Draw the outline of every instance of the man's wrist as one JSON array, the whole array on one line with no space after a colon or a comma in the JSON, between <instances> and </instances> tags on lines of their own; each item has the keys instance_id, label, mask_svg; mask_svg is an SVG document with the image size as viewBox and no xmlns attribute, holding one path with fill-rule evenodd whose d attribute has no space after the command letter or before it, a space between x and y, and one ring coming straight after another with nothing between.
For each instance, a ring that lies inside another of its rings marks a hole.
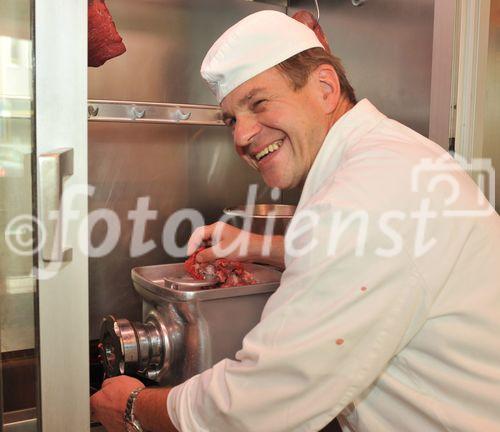
<instances>
[{"instance_id":1,"label":"man's wrist","mask_svg":"<svg viewBox=\"0 0 500 432\"><path fill-rule=\"evenodd\" d=\"M278 235L273 235L270 239L264 235L258 234L254 234L254 241L249 243L254 247L249 251L252 257L251 261L272 265L284 270L284 236ZM266 241L271 243L266 246Z\"/></svg>"},{"instance_id":2,"label":"man's wrist","mask_svg":"<svg viewBox=\"0 0 500 432\"><path fill-rule=\"evenodd\" d=\"M142 386L133 390L128 397L125 411L124 416L125 425L127 431L134 432L144 432L144 431L140 422L137 418L135 414L135 408L137 399L140 393L146 387Z\"/></svg>"},{"instance_id":3,"label":"man's wrist","mask_svg":"<svg viewBox=\"0 0 500 432\"><path fill-rule=\"evenodd\" d=\"M167 399L170 388L155 388L149 387L140 392L136 398L135 411L135 415L145 432L177 432L169 417L167 409Z\"/></svg>"}]
</instances>

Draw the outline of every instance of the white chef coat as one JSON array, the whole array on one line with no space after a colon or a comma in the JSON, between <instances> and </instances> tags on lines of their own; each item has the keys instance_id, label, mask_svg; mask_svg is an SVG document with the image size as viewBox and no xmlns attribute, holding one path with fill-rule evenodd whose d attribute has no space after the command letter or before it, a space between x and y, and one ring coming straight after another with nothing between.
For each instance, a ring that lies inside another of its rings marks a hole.
<instances>
[{"instance_id":1,"label":"white chef coat","mask_svg":"<svg viewBox=\"0 0 500 432\"><path fill-rule=\"evenodd\" d=\"M208 370L173 388L168 397L168 411L173 422L180 431L237 432L319 431L337 415L344 431L422 432L437 431L500 431L500 220L489 205L478 202L478 189L472 181L438 145L378 112L370 102L363 100L336 122L328 134L307 177L297 211L286 237L286 268L279 288L266 303L260 323L248 333L235 360L225 359ZM438 161L446 164L442 171L433 170ZM424 222L416 216L428 212Z\"/></svg>"}]
</instances>

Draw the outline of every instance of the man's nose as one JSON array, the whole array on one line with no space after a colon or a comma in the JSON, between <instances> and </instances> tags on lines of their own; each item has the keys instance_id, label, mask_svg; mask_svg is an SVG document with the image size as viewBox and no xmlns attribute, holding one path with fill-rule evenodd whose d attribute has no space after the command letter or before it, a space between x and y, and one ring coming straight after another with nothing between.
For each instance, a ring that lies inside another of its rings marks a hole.
<instances>
[{"instance_id":1,"label":"man's nose","mask_svg":"<svg viewBox=\"0 0 500 432\"><path fill-rule=\"evenodd\" d=\"M243 115L238 118L235 125L233 134L233 138L236 145L237 146L242 148L251 144L254 140L256 136L261 130L261 126L252 115Z\"/></svg>"}]
</instances>

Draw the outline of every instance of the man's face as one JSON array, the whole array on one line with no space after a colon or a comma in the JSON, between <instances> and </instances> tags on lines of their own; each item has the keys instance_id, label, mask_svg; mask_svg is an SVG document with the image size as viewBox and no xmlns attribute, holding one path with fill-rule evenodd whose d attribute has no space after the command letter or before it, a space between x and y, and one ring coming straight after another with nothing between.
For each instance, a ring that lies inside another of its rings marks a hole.
<instances>
[{"instance_id":1,"label":"man's face","mask_svg":"<svg viewBox=\"0 0 500 432\"><path fill-rule=\"evenodd\" d=\"M311 80L300 90L294 91L288 79L273 67L256 76L238 87L226 96L221 103L225 123L232 128L234 142L238 153L246 162L259 170L268 186L283 189L295 187L305 179L326 134L323 111L318 99L321 95Z\"/></svg>"}]
</instances>

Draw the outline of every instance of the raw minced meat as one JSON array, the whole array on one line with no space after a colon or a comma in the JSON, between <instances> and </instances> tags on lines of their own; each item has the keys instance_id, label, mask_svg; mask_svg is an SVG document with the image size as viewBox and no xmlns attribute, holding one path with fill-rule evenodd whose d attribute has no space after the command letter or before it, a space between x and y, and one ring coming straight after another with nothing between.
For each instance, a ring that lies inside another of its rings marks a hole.
<instances>
[{"instance_id":1,"label":"raw minced meat","mask_svg":"<svg viewBox=\"0 0 500 432\"><path fill-rule=\"evenodd\" d=\"M249 272L245 270L242 263L224 258L220 258L210 262L200 263L196 262L196 255L206 248L201 247L186 260L184 264L187 273L194 278L199 280L216 278L218 281L216 285L207 287L208 288L233 287L236 286L249 285L257 283L254 277Z\"/></svg>"}]
</instances>

